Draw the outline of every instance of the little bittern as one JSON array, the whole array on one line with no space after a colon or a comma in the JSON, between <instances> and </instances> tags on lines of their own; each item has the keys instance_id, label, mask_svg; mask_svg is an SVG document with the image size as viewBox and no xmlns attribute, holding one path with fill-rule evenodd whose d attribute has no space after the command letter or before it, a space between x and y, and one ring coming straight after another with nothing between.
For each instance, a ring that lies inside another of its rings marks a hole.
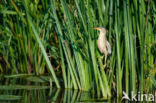
<instances>
[{"instance_id":1,"label":"little bittern","mask_svg":"<svg viewBox=\"0 0 156 103\"><path fill-rule=\"evenodd\" d=\"M106 29L103 27L94 27L93 29L99 30L100 32L100 34L97 41L97 45L100 52L105 55L105 66L106 64L107 57L110 53L111 55L111 47L108 41L107 42L106 33L107 32Z\"/></svg>"}]
</instances>

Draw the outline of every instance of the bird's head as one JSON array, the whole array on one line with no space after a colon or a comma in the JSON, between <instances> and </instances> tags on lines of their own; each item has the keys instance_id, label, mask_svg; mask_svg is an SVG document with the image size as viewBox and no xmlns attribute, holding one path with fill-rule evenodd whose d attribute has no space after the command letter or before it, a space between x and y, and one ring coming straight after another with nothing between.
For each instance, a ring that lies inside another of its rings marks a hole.
<instances>
[{"instance_id":1,"label":"bird's head","mask_svg":"<svg viewBox=\"0 0 156 103\"><path fill-rule=\"evenodd\" d=\"M99 30L100 32L106 34L107 30L103 27L94 27L93 29Z\"/></svg>"}]
</instances>

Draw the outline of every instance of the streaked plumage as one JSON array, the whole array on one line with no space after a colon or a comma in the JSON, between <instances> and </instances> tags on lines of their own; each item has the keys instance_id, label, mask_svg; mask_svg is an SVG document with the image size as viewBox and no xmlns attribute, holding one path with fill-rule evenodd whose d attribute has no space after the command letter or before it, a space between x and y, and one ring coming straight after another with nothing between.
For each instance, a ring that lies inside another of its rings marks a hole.
<instances>
[{"instance_id":1,"label":"streaked plumage","mask_svg":"<svg viewBox=\"0 0 156 103\"><path fill-rule=\"evenodd\" d=\"M107 42L106 33L106 29L103 27L95 27L94 29L101 31L100 32L100 34L97 41L97 44L99 51L105 55L105 63L106 65L107 56L111 54L111 47L108 41Z\"/></svg>"}]
</instances>

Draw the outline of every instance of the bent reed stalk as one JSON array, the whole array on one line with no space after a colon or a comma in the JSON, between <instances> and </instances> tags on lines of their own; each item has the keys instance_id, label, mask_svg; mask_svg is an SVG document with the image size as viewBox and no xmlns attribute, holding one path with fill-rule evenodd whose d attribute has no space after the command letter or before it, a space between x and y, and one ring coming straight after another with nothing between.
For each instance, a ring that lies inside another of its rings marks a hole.
<instances>
[{"instance_id":1,"label":"bent reed stalk","mask_svg":"<svg viewBox=\"0 0 156 103\"><path fill-rule=\"evenodd\" d=\"M25 0L22 1L16 0L7 1L3 0L0 5L1 10L0 35L0 72L4 74L17 74L26 73L30 74L33 73L38 75L47 73L51 74L57 87L60 88L60 84L64 88L70 88L88 91L96 91L97 95L101 95L106 98L116 94L118 98L122 96L122 91L125 91L128 95L131 91L135 92L139 91L142 93L150 93L154 88L156 79L155 72L156 59L155 55L156 33L155 29L156 27L156 5L155 1L149 0L132 1L106 0L102 1L94 0L68 0L70 1L62 0L46 0L48 1L41 0L37 1ZM104 61L99 57L103 55L97 50L97 42L98 32L93 31L91 27L97 27L100 26L104 26L108 31L107 35L111 46L112 46L112 54L107 62L107 67L103 70ZM63 79L63 85L61 84Z\"/></svg>"}]
</instances>

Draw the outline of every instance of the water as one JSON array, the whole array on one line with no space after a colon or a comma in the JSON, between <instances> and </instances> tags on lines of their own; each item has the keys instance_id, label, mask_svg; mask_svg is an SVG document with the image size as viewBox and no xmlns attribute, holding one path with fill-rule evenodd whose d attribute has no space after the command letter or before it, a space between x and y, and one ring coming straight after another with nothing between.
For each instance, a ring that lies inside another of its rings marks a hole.
<instances>
[{"instance_id":1,"label":"water","mask_svg":"<svg viewBox=\"0 0 156 103\"><path fill-rule=\"evenodd\" d=\"M0 103L4 102L15 103L79 103L77 102L86 103L104 102L108 102L108 101L101 98L97 99L97 98L95 99L96 96L91 94L90 92L84 92L76 90L66 89L61 89L53 88L45 86L28 86L16 85L13 85L9 86L3 86L3 88L0 87ZM18 90L17 87L20 87ZM15 88L15 89L13 88L14 86ZM9 89L6 89L7 88Z\"/></svg>"},{"instance_id":2,"label":"water","mask_svg":"<svg viewBox=\"0 0 156 103\"><path fill-rule=\"evenodd\" d=\"M0 81L0 103L98 103L110 102L110 100L107 100L101 97L102 96L97 96L95 92L94 91L88 92L76 90L66 89L58 89L53 85L54 86L50 86L49 80L50 80L48 76L40 77L34 76L20 75L19 77L17 76L6 76L2 78L1 76ZM111 102L113 101L112 99Z\"/></svg>"}]
</instances>

